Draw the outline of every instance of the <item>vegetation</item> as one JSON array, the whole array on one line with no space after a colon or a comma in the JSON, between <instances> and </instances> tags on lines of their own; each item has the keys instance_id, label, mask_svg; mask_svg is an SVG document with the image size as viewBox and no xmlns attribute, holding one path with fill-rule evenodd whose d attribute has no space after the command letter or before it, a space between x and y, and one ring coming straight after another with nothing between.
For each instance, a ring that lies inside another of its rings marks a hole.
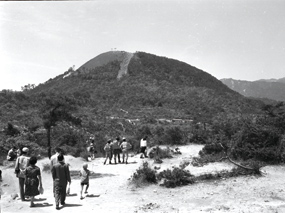
<instances>
[{"instance_id":1,"label":"vegetation","mask_svg":"<svg viewBox=\"0 0 285 213\"><path fill-rule=\"evenodd\" d=\"M143 136L148 135L150 140L150 146L161 145L181 145L189 143L206 144L200 155L204 163L213 160L218 160L226 156L236 160L248 161L253 160L268 163L277 163L284 162L284 134L285 129L284 106L282 102L267 105L257 100L246 98L231 90L219 81L207 73L194 67L179 61L140 52L135 53L128 66L128 73L118 80L117 76L120 65L120 61L112 61L105 65L92 69L70 70L36 87L32 84L25 85L22 92L15 92L8 90L1 90L0 97L0 151L3 157L13 145L18 147L27 146L37 155L49 156L53 148L59 146L69 155L86 157L86 141L91 135L95 136L96 146L99 155L102 151L107 139L119 136L124 136L133 144L133 151L139 150L139 141Z\"/></svg>"},{"instance_id":2,"label":"vegetation","mask_svg":"<svg viewBox=\"0 0 285 213\"><path fill-rule=\"evenodd\" d=\"M148 162L144 162L142 166L138 169L136 171L132 176L131 179L131 183L138 187L150 183L157 183L156 171L149 167Z\"/></svg>"},{"instance_id":3,"label":"vegetation","mask_svg":"<svg viewBox=\"0 0 285 213\"><path fill-rule=\"evenodd\" d=\"M164 186L168 188L174 188L174 187L186 185L194 183L194 182L193 176L189 171L176 167L172 169L173 170L168 169L161 172L157 175L158 180L163 180L163 181L160 185Z\"/></svg>"}]
</instances>

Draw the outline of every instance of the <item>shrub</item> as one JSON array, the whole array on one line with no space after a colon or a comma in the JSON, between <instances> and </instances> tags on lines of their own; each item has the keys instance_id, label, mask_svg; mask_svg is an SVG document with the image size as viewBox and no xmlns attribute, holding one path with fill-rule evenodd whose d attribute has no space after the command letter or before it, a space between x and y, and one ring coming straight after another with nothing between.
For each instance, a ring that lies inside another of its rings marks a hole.
<instances>
[{"instance_id":1,"label":"shrub","mask_svg":"<svg viewBox=\"0 0 285 213\"><path fill-rule=\"evenodd\" d=\"M137 186L140 186L146 183L157 183L156 172L156 171L150 168L148 164L148 162L144 162L142 166L138 169L136 171L132 176L131 178L131 182Z\"/></svg>"},{"instance_id":2,"label":"shrub","mask_svg":"<svg viewBox=\"0 0 285 213\"><path fill-rule=\"evenodd\" d=\"M194 182L193 176L189 171L181 169L181 168L176 167L172 170L168 169L161 172L157 175L158 180L163 180L163 182L161 185L166 187L169 188L173 188L179 186L191 184L195 183Z\"/></svg>"},{"instance_id":3,"label":"shrub","mask_svg":"<svg viewBox=\"0 0 285 213\"><path fill-rule=\"evenodd\" d=\"M208 154L216 154L224 151L227 146L226 144L216 143L209 143L211 144L206 144L203 148L199 153L199 155Z\"/></svg>"},{"instance_id":4,"label":"shrub","mask_svg":"<svg viewBox=\"0 0 285 213\"><path fill-rule=\"evenodd\" d=\"M190 165L190 162L188 161L184 161L180 163L179 168L184 169L189 165Z\"/></svg>"},{"instance_id":5,"label":"shrub","mask_svg":"<svg viewBox=\"0 0 285 213\"><path fill-rule=\"evenodd\" d=\"M165 131L165 135L163 137L163 144L175 145L176 144L183 144L183 131L178 127L173 127L175 128L170 128Z\"/></svg>"},{"instance_id":6,"label":"shrub","mask_svg":"<svg viewBox=\"0 0 285 213\"><path fill-rule=\"evenodd\" d=\"M154 147L152 147L148 153L148 155L150 158L161 159L168 158L172 158L172 156L171 151L169 147L165 148L162 148L158 146Z\"/></svg>"}]
</instances>

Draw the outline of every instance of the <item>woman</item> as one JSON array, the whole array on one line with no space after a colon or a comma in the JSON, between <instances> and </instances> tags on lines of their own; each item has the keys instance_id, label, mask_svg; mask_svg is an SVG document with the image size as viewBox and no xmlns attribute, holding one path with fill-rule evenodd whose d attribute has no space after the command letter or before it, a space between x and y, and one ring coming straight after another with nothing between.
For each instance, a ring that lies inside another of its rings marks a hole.
<instances>
[{"instance_id":1,"label":"woman","mask_svg":"<svg viewBox=\"0 0 285 213\"><path fill-rule=\"evenodd\" d=\"M26 170L25 189L25 196L30 196L31 200L30 201L30 207L34 207L35 206L34 201L34 196L39 195L42 190L42 186L41 173L39 167L38 168L35 164L37 163L37 158L34 156L32 156L29 161L29 165Z\"/></svg>"}]
</instances>

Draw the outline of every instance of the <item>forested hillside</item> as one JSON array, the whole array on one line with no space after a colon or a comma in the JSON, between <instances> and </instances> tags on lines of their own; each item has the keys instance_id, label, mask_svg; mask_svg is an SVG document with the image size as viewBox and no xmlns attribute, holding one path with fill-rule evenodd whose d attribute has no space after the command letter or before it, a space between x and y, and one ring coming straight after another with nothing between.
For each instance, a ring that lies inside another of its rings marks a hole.
<instances>
[{"instance_id":1,"label":"forested hillside","mask_svg":"<svg viewBox=\"0 0 285 213\"><path fill-rule=\"evenodd\" d=\"M112 59L112 53L108 53L108 59L99 58L103 65L92 67L93 61L88 61L89 68L75 70L71 69L64 73L34 88L27 89L22 92L4 91L0 92L0 105L1 145L1 151L5 152L14 144L21 146L25 145L31 147L34 152L43 155L47 155L47 147L53 149L57 146L61 147L68 153L78 156L86 156L86 141L92 134L96 138L98 153L103 153L103 146L107 139L122 136L126 137L133 145L133 149L137 149L139 139L145 135L150 135L150 144L182 144L191 142L200 143L211 143L221 141L225 143L232 143L243 130L248 122L253 125L257 122L263 122L268 119L269 109L275 112L275 106L266 106L263 102L244 97L230 89L217 79L205 72L183 62L142 52L135 52L127 61L124 57ZM278 142L285 131L283 124L279 119L281 123L277 129L275 121L267 125L266 130L260 125L261 130L270 132L272 123ZM118 74L124 66L125 73L118 78ZM284 114L278 114L278 118Z\"/></svg>"}]
</instances>

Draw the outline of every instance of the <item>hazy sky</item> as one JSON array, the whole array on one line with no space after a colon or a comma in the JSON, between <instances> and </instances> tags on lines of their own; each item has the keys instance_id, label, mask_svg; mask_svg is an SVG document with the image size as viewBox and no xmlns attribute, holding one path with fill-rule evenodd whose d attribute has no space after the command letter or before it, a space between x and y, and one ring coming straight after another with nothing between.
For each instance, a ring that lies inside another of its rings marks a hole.
<instances>
[{"instance_id":1,"label":"hazy sky","mask_svg":"<svg viewBox=\"0 0 285 213\"><path fill-rule=\"evenodd\" d=\"M285 77L285 0L167 0L94 0L92 1L27 1L23 2L7 1L0 1L0 90L5 89L21 90L21 86L28 84L38 84L63 73L75 64L75 69L101 53L109 51L114 48L129 52L142 51L179 60L206 71L218 79L229 78L252 81L264 78L280 78Z\"/></svg>"}]
</instances>

